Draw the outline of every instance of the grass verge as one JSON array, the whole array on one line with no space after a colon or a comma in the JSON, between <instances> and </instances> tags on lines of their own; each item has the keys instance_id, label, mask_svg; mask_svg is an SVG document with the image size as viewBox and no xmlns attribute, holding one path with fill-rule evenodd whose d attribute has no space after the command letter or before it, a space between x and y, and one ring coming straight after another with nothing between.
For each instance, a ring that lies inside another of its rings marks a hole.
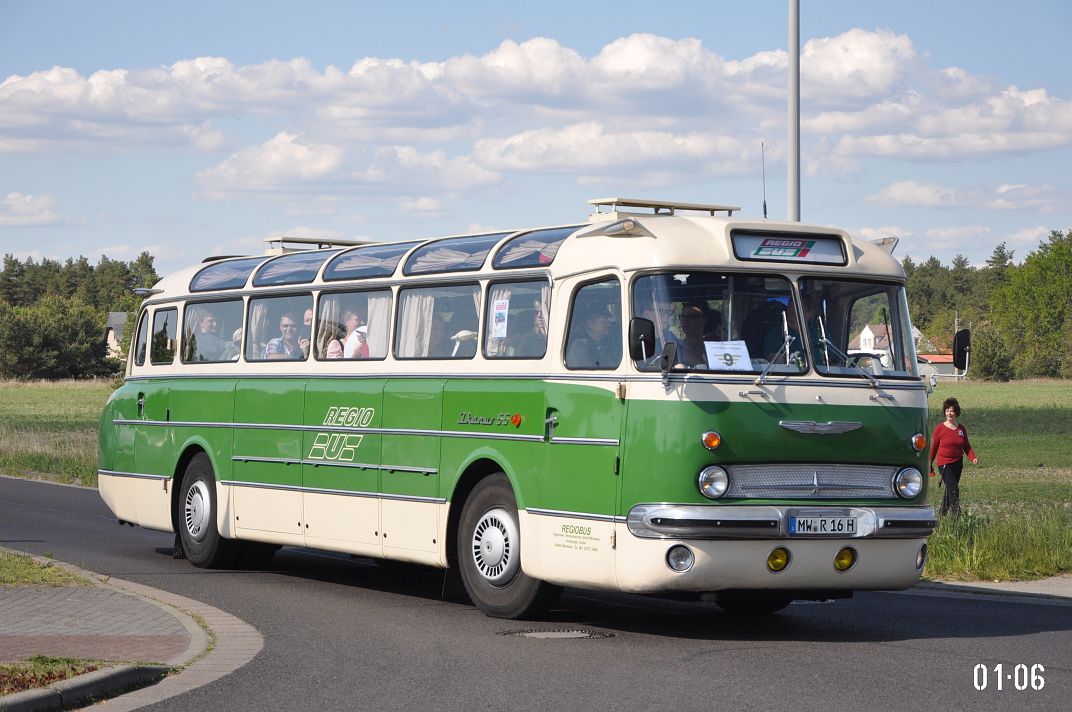
<instances>
[{"instance_id":1,"label":"grass verge","mask_svg":"<svg viewBox=\"0 0 1072 712\"><path fill-rule=\"evenodd\" d=\"M20 586L31 585L54 586L84 586L90 584L85 579L59 567L37 563L30 555L0 551L0 586Z\"/></svg>"},{"instance_id":2,"label":"grass verge","mask_svg":"<svg viewBox=\"0 0 1072 712\"><path fill-rule=\"evenodd\" d=\"M100 669L103 664L98 661L36 655L24 662L8 664L0 664L0 696L46 686L56 682ZM4 705L0 699L0 709Z\"/></svg>"}]
</instances>

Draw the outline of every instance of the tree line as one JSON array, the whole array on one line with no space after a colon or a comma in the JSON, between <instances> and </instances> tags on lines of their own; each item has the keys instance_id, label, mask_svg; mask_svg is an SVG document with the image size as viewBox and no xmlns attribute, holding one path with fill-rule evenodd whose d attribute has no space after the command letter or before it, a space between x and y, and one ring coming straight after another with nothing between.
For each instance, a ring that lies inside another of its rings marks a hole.
<instances>
[{"instance_id":1,"label":"tree line","mask_svg":"<svg viewBox=\"0 0 1072 712\"><path fill-rule=\"evenodd\" d=\"M908 277L907 294L913 323L923 334L920 350L949 354L957 318L961 327L972 330L972 347L969 377L1002 381L1014 378L1051 377L1072 378L1072 229L1064 233L1054 231L1018 265L1005 243L998 244L984 266L976 268L962 255L957 255L948 268L934 256L918 264L907 257L901 262Z\"/></svg>"},{"instance_id":2,"label":"tree line","mask_svg":"<svg viewBox=\"0 0 1072 712\"><path fill-rule=\"evenodd\" d=\"M0 377L53 379L104 376L122 370L122 362L108 357L104 333L108 312L128 312L128 330L133 323L141 299L132 291L138 287L152 286L159 278L153 266L153 256L144 251L135 259L128 262L101 257L95 266L84 257L72 258L63 263L48 259L22 261L9 254L5 256L0 276Z\"/></svg>"},{"instance_id":3,"label":"tree line","mask_svg":"<svg viewBox=\"0 0 1072 712\"><path fill-rule=\"evenodd\" d=\"M1064 233L1054 231L1018 265L1005 242L997 245L983 267L975 267L962 255L957 255L948 267L935 257L918 263L907 257L901 261L907 276L907 295L914 325L922 331L921 352L949 353L956 324L971 329L973 344L969 377L991 380L1038 377L1072 378L1072 229ZM19 378L61 378L106 375L122 369L121 363L107 357L103 334L108 311L128 312L128 329L133 327L140 300L132 289L152 286L158 279L151 254L144 252L129 263L104 257L94 266L84 256L61 263L50 259L22 261L7 254L0 275L0 376Z\"/></svg>"}]
</instances>

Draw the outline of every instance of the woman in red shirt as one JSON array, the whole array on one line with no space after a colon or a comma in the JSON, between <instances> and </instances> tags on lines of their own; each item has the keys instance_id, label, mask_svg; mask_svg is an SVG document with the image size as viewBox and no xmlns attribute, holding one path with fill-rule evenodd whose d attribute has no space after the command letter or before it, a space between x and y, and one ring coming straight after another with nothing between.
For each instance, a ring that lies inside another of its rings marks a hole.
<instances>
[{"instance_id":1,"label":"woman in red shirt","mask_svg":"<svg viewBox=\"0 0 1072 712\"><path fill-rule=\"evenodd\" d=\"M939 513L944 515L950 512L955 516L960 514L959 491L959 483L963 466L963 455L966 453L973 464L978 464L978 460L970 444L965 427L957 422L962 411L956 398L947 398L943 403L945 421L937 425L932 436L930 453L931 475L934 475L934 465L936 461L945 489Z\"/></svg>"}]
</instances>

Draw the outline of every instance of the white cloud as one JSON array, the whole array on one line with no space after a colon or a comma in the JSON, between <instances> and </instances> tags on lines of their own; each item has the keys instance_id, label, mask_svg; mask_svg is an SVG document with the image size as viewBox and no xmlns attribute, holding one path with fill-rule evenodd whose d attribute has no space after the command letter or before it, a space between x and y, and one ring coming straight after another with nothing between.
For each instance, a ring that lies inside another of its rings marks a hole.
<instances>
[{"instance_id":1,"label":"white cloud","mask_svg":"<svg viewBox=\"0 0 1072 712\"><path fill-rule=\"evenodd\" d=\"M343 150L339 147L313 143L296 134L283 132L264 143L238 152L213 168L198 173L197 179L212 197L219 197L229 192L253 192L278 189L326 178L341 166Z\"/></svg>"},{"instance_id":2,"label":"white cloud","mask_svg":"<svg viewBox=\"0 0 1072 712\"><path fill-rule=\"evenodd\" d=\"M883 96L896 89L917 57L912 41L905 35L898 35L888 30L867 31L862 29L853 29L835 37L811 39L802 47L800 63L802 96L811 101L823 102L832 98L849 98L854 99Z\"/></svg>"},{"instance_id":3,"label":"white cloud","mask_svg":"<svg viewBox=\"0 0 1072 712\"><path fill-rule=\"evenodd\" d=\"M7 194L0 202L0 227L25 227L61 224L66 221L55 211L56 199L50 195L34 195L15 192Z\"/></svg>"},{"instance_id":4,"label":"white cloud","mask_svg":"<svg viewBox=\"0 0 1072 712\"><path fill-rule=\"evenodd\" d=\"M943 208L966 207L989 210L1037 210L1043 212L1051 212L1066 208L1072 200L1072 191L1055 188L1049 185L1003 184L991 189L973 188L961 189L932 184L927 184L909 180L893 183L865 198L868 203L881 206L939 207Z\"/></svg>"},{"instance_id":5,"label":"white cloud","mask_svg":"<svg viewBox=\"0 0 1072 712\"><path fill-rule=\"evenodd\" d=\"M1027 227L1012 233L1003 238L1010 246L1023 246L1032 249L1036 248L1039 244L1049 236L1052 228L1039 225L1034 227Z\"/></svg>"}]
</instances>

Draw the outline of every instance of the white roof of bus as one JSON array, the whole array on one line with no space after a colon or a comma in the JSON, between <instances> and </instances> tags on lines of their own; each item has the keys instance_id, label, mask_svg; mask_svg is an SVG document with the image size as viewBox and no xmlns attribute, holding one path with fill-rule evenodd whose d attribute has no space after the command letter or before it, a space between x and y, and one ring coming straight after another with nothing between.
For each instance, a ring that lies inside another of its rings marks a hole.
<instances>
[{"instance_id":1,"label":"white roof of bus","mask_svg":"<svg viewBox=\"0 0 1072 712\"><path fill-rule=\"evenodd\" d=\"M609 267L628 271L664 267L704 268L793 273L798 272L862 275L903 281L905 275L901 264L881 247L865 240L853 239L843 230L825 226L719 216L668 214L641 214L613 212L593 214L588 225L583 226L563 243L551 265L545 268L556 276ZM730 236L731 230L747 230L780 234L836 235L845 238L850 248L846 266L749 261L740 261L734 256ZM188 295L191 278L212 263L200 263L167 275L157 283L150 298L154 300L174 298ZM493 250L481 271L472 272L429 274L421 280L464 275L508 277L512 273L532 270L496 270L491 268ZM606 235L602 232L623 220L633 221L638 227L628 233L617 229L618 235ZM406 260L402 258L395 272L396 277L400 274ZM290 287L297 290L311 286L297 284ZM264 255L265 262L279 255ZM193 296L207 296L213 292L198 293Z\"/></svg>"}]
</instances>

